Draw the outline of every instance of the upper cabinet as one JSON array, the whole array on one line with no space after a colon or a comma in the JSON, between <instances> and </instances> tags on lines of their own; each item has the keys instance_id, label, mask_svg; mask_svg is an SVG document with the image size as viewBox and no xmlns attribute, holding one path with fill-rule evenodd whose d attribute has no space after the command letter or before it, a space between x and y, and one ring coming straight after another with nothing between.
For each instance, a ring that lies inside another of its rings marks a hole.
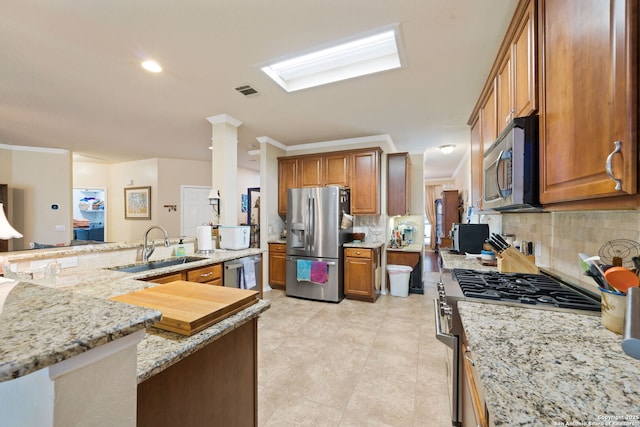
<instances>
[{"instance_id":1,"label":"upper cabinet","mask_svg":"<svg viewBox=\"0 0 640 427\"><path fill-rule=\"evenodd\" d=\"M380 172L381 150L377 148L355 151L351 153L351 159L350 163L351 173L350 185L351 189L351 214L380 214Z\"/></svg>"},{"instance_id":2,"label":"upper cabinet","mask_svg":"<svg viewBox=\"0 0 640 427\"><path fill-rule=\"evenodd\" d=\"M392 216L399 215L406 215L410 213L411 203L410 197L411 193L411 161L408 152L399 153L387 154L387 214Z\"/></svg>"},{"instance_id":3,"label":"upper cabinet","mask_svg":"<svg viewBox=\"0 0 640 427\"><path fill-rule=\"evenodd\" d=\"M278 215L286 216L287 204L287 188L318 187L333 185L351 188L351 214L379 214L380 158L381 149L376 148L371 149L351 150L311 155L292 156L279 158L278 205Z\"/></svg>"},{"instance_id":4,"label":"upper cabinet","mask_svg":"<svg viewBox=\"0 0 640 427\"><path fill-rule=\"evenodd\" d=\"M471 126L470 138L471 144L471 152L470 156L471 160L471 178L470 201L474 209L482 209L483 179L483 168L482 164L483 158L483 145L480 138L481 130L480 131L481 121L478 116Z\"/></svg>"},{"instance_id":5,"label":"upper cabinet","mask_svg":"<svg viewBox=\"0 0 640 427\"><path fill-rule=\"evenodd\" d=\"M512 117L522 117L530 115L538 109L536 53L536 14L535 1L530 1L525 9L516 28L511 46L513 91Z\"/></svg>"},{"instance_id":6,"label":"upper cabinet","mask_svg":"<svg viewBox=\"0 0 640 427\"><path fill-rule=\"evenodd\" d=\"M560 202L583 201L579 206L590 207L588 200L596 198L601 200L591 202L591 207L638 207L638 196L629 197L637 192L637 174L638 72L638 0L587 1L582 0L540 1L541 114L540 119L541 166L540 199L545 206ZM576 207L574 202L562 206Z\"/></svg>"},{"instance_id":7,"label":"upper cabinet","mask_svg":"<svg viewBox=\"0 0 640 427\"><path fill-rule=\"evenodd\" d=\"M284 216L286 215L287 209L287 188L298 188L298 159L291 157L278 158L278 214Z\"/></svg>"}]
</instances>

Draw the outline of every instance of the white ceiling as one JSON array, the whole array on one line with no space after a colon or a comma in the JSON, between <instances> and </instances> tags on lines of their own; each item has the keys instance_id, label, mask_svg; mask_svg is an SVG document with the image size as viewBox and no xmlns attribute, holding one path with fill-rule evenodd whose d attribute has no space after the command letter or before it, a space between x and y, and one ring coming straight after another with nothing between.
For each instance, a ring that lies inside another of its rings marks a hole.
<instances>
[{"instance_id":1,"label":"white ceiling","mask_svg":"<svg viewBox=\"0 0 640 427\"><path fill-rule=\"evenodd\" d=\"M258 164L246 152L259 147L256 137L267 136L287 146L388 133L399 151L427 153L426 178L450 177L467 150L469 130L466 123L483 86L518 0L111 0L107 1L49 0L0 0L0 144L63 148L99 161L114 162L151 158L210 159L211 126L206 117L226 113L243 122L239 129L239 165L257 170ZM405 68L288 94L256 67L263 62L394 23L400 23L406 58ZM161 62L165 72L156 75L145 72L138 63L149 56ZM233 89L247 83L259 90L260 97L244 97ZM455 152L444 159L435 147L445 144L456 144Z\"/></svg>"}]
</instances>

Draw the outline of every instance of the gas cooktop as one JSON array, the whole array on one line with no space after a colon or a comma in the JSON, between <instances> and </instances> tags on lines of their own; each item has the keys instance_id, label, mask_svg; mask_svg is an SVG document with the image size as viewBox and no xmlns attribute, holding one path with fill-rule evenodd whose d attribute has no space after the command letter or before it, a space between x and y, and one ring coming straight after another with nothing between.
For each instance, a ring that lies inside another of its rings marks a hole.
<instances>
[{"instance_id":1,"label":"gas cooktop","mask_svg":"<svg viewBox=\"0 0 640 427\"><path fill-rule=\"evenodd\" d=\"M555 308L596 312L600 312L600 302L593 298L551 277L541 274L509 273L503 273L492 271L482 271L462 269L452 269L453 274L459 285L465 298L482 299L518 304L539 306L539 308Z\"/></svg>"}]
</instances>

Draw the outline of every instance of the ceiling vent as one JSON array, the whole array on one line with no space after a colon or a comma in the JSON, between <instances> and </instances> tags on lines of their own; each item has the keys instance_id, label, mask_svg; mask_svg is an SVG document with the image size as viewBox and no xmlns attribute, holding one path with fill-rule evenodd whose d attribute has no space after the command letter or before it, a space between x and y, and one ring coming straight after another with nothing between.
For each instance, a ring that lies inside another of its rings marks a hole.
<instances>
[{"instance_id":1,"label":"ceiling vent","mask_svg":"<svg viewBox=\"0 0 640 427\"><path fill-rule=\"evenodd\" d=\"M240 85L242 86L235 87L235 90L247 97L252 97L260 95L260 93L255 89L249 85Z\"/></svg>"}]
</instances>

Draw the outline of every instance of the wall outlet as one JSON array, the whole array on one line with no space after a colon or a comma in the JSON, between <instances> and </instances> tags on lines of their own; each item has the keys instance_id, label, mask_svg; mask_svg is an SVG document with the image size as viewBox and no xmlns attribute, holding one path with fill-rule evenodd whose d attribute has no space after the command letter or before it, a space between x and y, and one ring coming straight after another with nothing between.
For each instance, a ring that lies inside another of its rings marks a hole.
<instances>
[{"instance_id":1,"label":"wall outlet","mask_svg":"<svg viewBox=\"0 0 640 427\"><path fill-rule=\"evenodd\" d=\"M55 231L64 231L66 230L66 226L64 225L56 225L55 227Z\"/></svg>"}]
</instances>

